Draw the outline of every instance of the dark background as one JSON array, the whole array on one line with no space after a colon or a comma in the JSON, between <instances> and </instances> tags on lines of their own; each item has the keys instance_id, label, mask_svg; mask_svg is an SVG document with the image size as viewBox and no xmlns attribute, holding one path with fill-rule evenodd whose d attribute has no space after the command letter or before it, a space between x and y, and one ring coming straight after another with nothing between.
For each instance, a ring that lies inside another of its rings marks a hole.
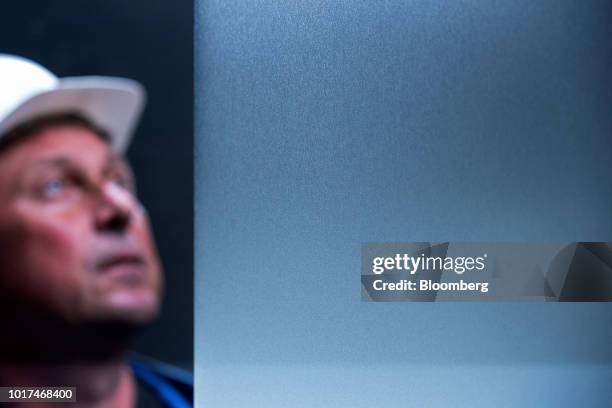
<instances>
[{"instance_id":1,"label":"dark background","mask_svg":"<svg viewBox=\"0 0 612 408\"><path fill-rule=\"evenodd\" d=\"M133 78L142 83L148 91L148 101L142 120L128 154L137 176L140 198L149 211L166 274L166 294L163 311L157 322L142 335L137 346L140 352L189 368L193 366L193 94L193 4L189 1L172 2L156 0L120 2L95 0L83 2L54 0L7 3L0 17L0 53L18 54L38 62L59 76L106 75Z\"/></svg>"}]
</instances>

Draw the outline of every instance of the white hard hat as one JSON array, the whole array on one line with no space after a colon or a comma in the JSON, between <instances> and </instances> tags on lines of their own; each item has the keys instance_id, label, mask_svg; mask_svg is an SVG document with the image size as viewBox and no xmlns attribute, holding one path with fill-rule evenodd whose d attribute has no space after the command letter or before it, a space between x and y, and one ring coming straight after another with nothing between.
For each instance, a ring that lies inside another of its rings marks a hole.
<instances>
[{"instance_id":1,"label":"white hard hat","mask_svg":"<svg viewBox=\"0 0 612 408\"><path fill-rule=\"evenodd\" d=\"M119 152L125 152L143 108L145 100L145 90L138 82L123 78L91 76L58 78L39 64L18 56L0 54L0 137L13 128L31 119L52 114L73 113L80 114L95 125L108 133L113 149Z\"/></svg>"}]
</instances>

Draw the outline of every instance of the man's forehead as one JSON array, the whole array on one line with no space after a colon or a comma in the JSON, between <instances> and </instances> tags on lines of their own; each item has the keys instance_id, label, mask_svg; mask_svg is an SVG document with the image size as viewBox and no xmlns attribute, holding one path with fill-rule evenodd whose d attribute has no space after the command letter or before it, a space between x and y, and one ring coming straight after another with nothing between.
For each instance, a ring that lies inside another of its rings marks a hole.
<instances>
[{"instance_id":1,"label":"man's forehead","mask_svg":"<svg viewBox=\"0 0 612 408\"><path fill-rule=\"evenodd\" d=\"M25 135L19 140L14 141L7 148L0 150L0 163L17 155L19 159L44 160L56 157L72 158L76 161L84 161L123 162L123 158L115 152L105 139L94 131L81 125L58 123L43 127L30 134Z\"/></svg>"},{"instance_id":2,"label":"man's forehead","mask_svg":"<svg viewBox=\"0 0 612 408\"><path fill-rule=\"evenodd\" d=\"M35 133L27 135L25 139L17 141L4 150L0 150L0 190L13 191L22 183L23 179L34 172L43 172L50 166L59 166L73 169L78 168L94 177L113 169L118 169L132 177L131 169L123 157L116 153L105 139L87 127L71 124L55 124L38 129Z\"/></svg>"},{"instance_id":3,"label":"man's forehead","mask_svg":"<svg viewBox=\"0 0 612 408\"><path fill-rule=\"evenodd\" d=\"M65 112L63 113L56 113L35 117L15 126L10 130L0 136L0 150L17 143L37 134L40 130L57 125L61 126L72 125L87 128L103 139L110 142L111 138L107 131L99 127L92 121L80 114L71 112Z\"/></svg>"}]
</instances>

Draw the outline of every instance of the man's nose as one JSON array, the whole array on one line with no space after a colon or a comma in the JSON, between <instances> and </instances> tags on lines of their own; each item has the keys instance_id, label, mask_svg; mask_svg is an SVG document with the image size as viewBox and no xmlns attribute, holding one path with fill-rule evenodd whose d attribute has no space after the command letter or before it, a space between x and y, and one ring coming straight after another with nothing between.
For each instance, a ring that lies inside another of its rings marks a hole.
<instances>
[{"instance_id":1,"label":"man's nose","mask_svg":"<svg viewBox=\"0 0 612 408\"><path fill-rule=\"evenodd\" d=\"M132 219L136 204L133 195L125 189L112 182L105 182L98 189L99 196L96 205L96 226L97 230L118 233L123 233L128 227Z\"/></svg>"}]
</instances>

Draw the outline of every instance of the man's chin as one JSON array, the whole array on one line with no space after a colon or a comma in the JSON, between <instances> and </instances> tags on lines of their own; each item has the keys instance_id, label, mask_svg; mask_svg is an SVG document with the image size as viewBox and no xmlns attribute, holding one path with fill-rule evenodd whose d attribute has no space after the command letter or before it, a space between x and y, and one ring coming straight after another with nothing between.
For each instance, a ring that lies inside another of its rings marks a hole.
<instances>
[{"instance_id":1,"label":"man's chin","mask_svg":"<svg viewBox=\"0 0 612 408\"><path fill-rule=\"evenodd\" d=\"M132 323L137 326L143 326L148 324L155 319L159 310L159 298L158 294L151 290L143 289L128 289L130 290L118 291L110 294L104 301L99 310L99 317L128 324Z\"/></svg>"}]
</instances>

